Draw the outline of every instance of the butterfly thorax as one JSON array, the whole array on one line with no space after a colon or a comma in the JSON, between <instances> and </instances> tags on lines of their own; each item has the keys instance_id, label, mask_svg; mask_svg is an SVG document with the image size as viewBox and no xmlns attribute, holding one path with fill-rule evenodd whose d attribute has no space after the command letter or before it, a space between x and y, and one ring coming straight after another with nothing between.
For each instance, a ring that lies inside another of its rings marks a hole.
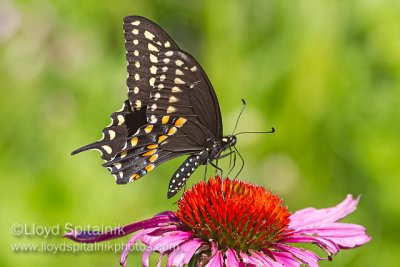
<instances>
[{"instance_id":1,"label":"butterfly thorax","mask_svg":"<svg viewBox=\"0 0 400 267\"><path fill-rule=\"evenodd\" d=\"M236 138L233 134L229 136L224 136L221 140L217 140L209 141L208 145L207 145L205 150L202 156L203 161L202 164L206 164L207 162L212 161L219 158L223 151L227 150L228 149L236 144Z\"/></svg>"}]
</instances>

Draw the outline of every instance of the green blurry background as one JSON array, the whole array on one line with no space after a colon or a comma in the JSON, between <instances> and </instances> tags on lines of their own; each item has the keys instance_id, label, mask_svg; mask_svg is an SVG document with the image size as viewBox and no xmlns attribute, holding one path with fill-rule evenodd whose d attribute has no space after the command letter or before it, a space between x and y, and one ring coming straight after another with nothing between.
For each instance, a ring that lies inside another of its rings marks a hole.
<instances>
[{"instance_id":1,"label":"green blurry background","mask_svg":"<svg viewBox=\"0 0 400 267\"><path fill-rule=\"evenodd\" d=\"M365 225L373 238L370 243L356 250L340 252L332 262L323 262L320 266L400 266L399 151L400 123L400 0L312 1L252 1L248 0L220 1L82 1L60 0L55 1L1 0L0 5L0 84L1 212L1 266L118 266L119 253L107 252L35 252L12 252L12 244L61 244L66 241L56 234L47 239L42 236L15 236L11 228L14 223L27 224L27 232L37 226L58 226L61 235L68 223L79 226L120 225L143 219L165 210L175 210L175 199L167 200L165 196L170 176L183 158L168 162L140 180L125 186L117 186L96 152L88 152L71 158L70 153L73 149L100 138L102 128L109 123L109 115L120 107L126 96L126 67L122 23L123 16L136 14L150 18L166 29L181 47L195 56L205 69L218 94L226 133L231 132L241 105L240 98L247 99L248 106L240 123L239 130L268 130L273 125L277 131L274 135L240 135L237 146L245 158L247 164L240 178L268 187L281 196L292 211L311 206L322 208L335 205L349 193L362 196L358 211L345 220ZM128 261L131 266L138 266L141 253L132 253ZM202 168L191 178L191 182L202 179Z\"/></svg>"}]
</instances>

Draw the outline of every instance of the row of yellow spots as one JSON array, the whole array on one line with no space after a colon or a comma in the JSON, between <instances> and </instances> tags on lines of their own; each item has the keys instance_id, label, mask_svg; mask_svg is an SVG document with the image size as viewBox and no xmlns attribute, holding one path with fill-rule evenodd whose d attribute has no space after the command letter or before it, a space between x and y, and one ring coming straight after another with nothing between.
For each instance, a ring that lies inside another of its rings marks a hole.
<instances>
[{"instance_id":1,"label":"row of yellow spots","mask_svg":"<svg viewBox=\"0 0 400 267\"><path fill-rule=\"evenodd\" d=\"M168 130L167 135L160 135L158 138L158 143L151 144L147 146L148 151L142 154L143 157L149 157L149 161L151 164L146 165L145 169L147 173L151 171L155 168L154 162L158 159L159 155L156 153L160 143L164 141L170 136L176 133L177 129L177 127L181 127L188 120L182 117L179 117L175 122L173 127L172 127ZM154 125L150 124L144 128L145 133L150 133L153 129ZM162 124L166 124L170 121L170 116L163 116L161 120ZM134 136L131 140L131 144L132 146L136 146L138 142L138 138ZM136 173L136 174L131 175L130 180L136 180L140 178L140 175ZM121 152L121 156L122 158L122 154Z\"/></svg>"}]
</instances>

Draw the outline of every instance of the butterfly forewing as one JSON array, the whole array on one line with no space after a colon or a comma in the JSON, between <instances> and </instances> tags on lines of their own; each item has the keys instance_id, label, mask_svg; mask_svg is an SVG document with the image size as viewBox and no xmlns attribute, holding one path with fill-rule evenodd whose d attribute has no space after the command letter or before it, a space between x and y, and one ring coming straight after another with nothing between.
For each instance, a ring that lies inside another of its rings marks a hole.
<instances>
[{"instance_id":1,"label":"butterfly forewing","mask_svg":"<svg viewBox=\"0 0 400 267\"><path fill-rule=\"evenodd\" d=\"M215 138L220 138L222 135L222 125L219 107L214 91L203 70L194 58L185 52L178 50L163 50L158 54L157 75L148 106L148 118L150 122L155 120L166 114L178 114L191 120L197 120L208 129L209 129Z\"/></svg>"},{"instance_id":2,"label":"butterfly forewing","mask_svg":"<svg viewBox=\"0 0 400 267\"><path fill-rule=\"evenodd\" d=\"M155 76L157 68L156 65L159 52L164 49L179 49L175 42L170 38L166 32L162 30L159 26L144 18L136 16L124 17L124 32L125 38L126 56L128 63L128 76L127 80L128 92L128 97L132 106L138 109L146 105L149 99L150 93L154 86Z\"/></svg>"}]
</instances>

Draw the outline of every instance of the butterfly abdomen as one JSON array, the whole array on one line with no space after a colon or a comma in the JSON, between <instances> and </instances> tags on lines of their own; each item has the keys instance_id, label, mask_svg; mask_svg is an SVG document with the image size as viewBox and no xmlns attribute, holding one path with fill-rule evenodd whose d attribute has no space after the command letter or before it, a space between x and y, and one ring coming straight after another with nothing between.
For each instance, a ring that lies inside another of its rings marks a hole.
<instances>
[{"instance_id":1,"label":"butterfly abdomen","mask_svg":"<svg viewBox=\"0 0 400 267\"><path fill-rule=\"evenodd\" d=\"M203 160L201 154L196 154L198 155L194 155L187 158L176 171L172 177L168 188L168 193L167 197L170 198L173 196L183 188L191 175L197 168L201 163L202 165L201 161Z\"/></svg>"}]
</instances>

